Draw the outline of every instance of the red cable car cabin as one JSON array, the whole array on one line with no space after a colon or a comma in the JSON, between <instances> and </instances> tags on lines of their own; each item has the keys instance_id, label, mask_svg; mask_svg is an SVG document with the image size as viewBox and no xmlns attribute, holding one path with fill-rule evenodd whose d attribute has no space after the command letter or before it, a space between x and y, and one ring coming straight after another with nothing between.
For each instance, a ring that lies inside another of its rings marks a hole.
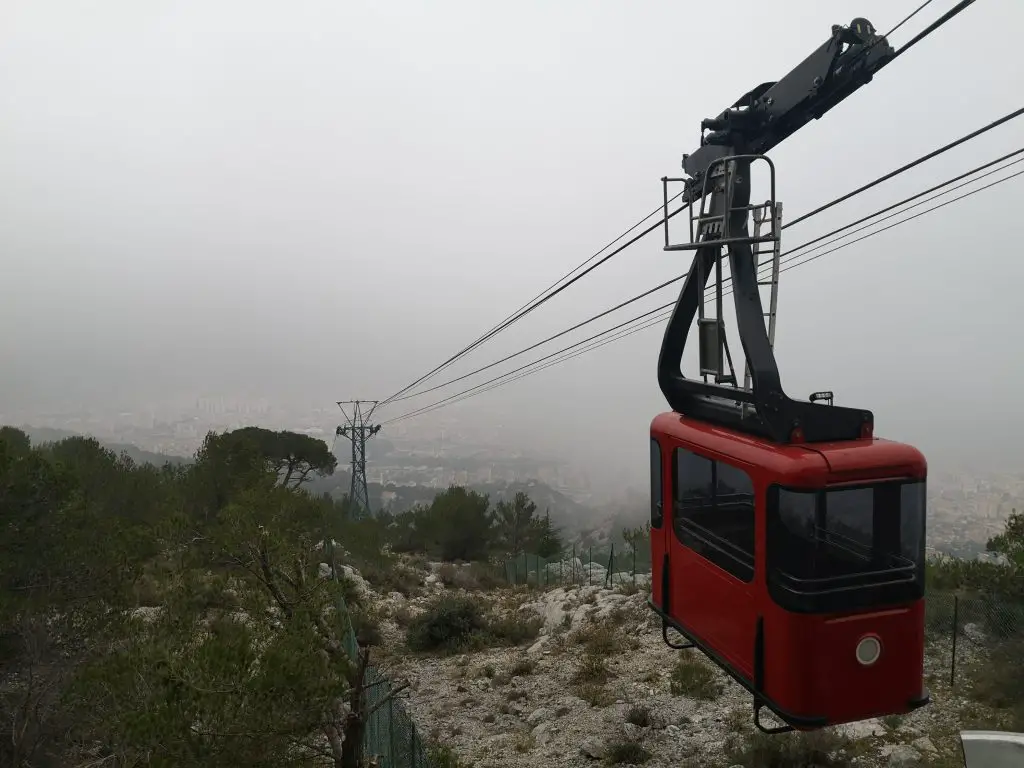
<instances>
[{"instance_id":1,"label":"red cable car cabin","mask_svg":"<svg viewBox=\"0 0 1024 768\"><path fill-rule=\"evenodd\" d=\"M652 603L668 625L681 632L793 727L810 728L911 710L929 701L923 687L924 610L925 458L913 446L877 439L807 445L777 445L672 413L657 416L651 424L652 516Z\"/></svg>"},{"instance_id":2,"label":"red cable car cabin","mask_svg":"<svg viewBox=\"0 0 1024 768\"><path fill-rule=\"evenodd\" d=\"M924 619L925 459L914 447L873 438L874 418L870 411L833 405L831 393L817 393L806 401L791 399L783 390L773 348L781 239L781 206L775 200L774 165L762 153L848 96L895 54L865 19L856 19L850 27L833 26L831 37L783 80L758 86L717 117L703 121L700 148L682 159L688 179L663 179L665 250L696 252L663 338L658 365L658 383L673 412L656 416L651 425L652 497L652 608L662 617L664 641L677 648L697 647L753 693L755 724L767 732L803 729L910 711L929 702L923 683ZM722 248L728 252L737 326L746 364L743 387L739 386L722 319ZM682 200L690 209L690 242L670 245L668 182L684 182ZM680 370L688 333L696 319L701 378L687 378ZM772 191L766 203L750 205L753 161L766 162ZM757 715L767 705L787 725L764 728ZM715 317L705 316L706 283L714 273ZM771 281L759 275L758 254L771 253ZM770 310L763 312L759 285L772 287ZM667 635L672 627L690 642L674 646Z\"/></svg>"}]
</instances>

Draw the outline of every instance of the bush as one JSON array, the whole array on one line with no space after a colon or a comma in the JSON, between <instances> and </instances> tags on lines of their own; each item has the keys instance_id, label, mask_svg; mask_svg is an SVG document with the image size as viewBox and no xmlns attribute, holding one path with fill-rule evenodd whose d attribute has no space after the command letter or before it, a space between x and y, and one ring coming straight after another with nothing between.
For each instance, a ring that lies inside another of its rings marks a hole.
<instances>
[{"instance_id":1,"label":"bush","mask_svg":"<svg viewBox=\"0 0 1024 768\"><path fill-rule=\"evenodd\" d=\"M443 596L432 603L423 614L411 619L407 631L407 643L413 651L443 650L452 651L464 648L471 643L475 636L482 634L486 628L486 624L482 609L476 601L458 596Z\"/></svg>"},{"instance_id":2,"label":"bush","mask_svg":"<svg viewBox=\"0 0 1024 768\"><path fill-rule=\"evenodd\" d=\"M515 616L503 616L489 623L486 641L492 645L516 645L535 640L538 636L543 625L543 620L539 618L526 619Z\"/></svg>"},{"instance_id":3,"label":"bush","mask_svg":"<svg viewBox=\"0 0 1024 768\"><path fill-rule=\"evenodd\" d=\"M576 695L588 703L591 707L602 707L610 705L614 700L610 691L601 683L586 683L578 686L576 690Z\"/></svg>"},{"instance_id":4,"label":"bush","mask_svg":"<svg viewBox=\"0 0 1024 768\"><path fill-rule=\"evenodd\" d=\"M585 654L571 681L578 684L593 683L603 684L609 680L611 674L607 668L602 657L591 654Z\"/></svg>"},{"instance_id":5,"label":"bush","mask_svg":"<svg viewBox=\"0 0 1024 768\"><path fill-rule=\"evenodd\" d=\"M1008 716L1009 722L1008 727L1018 730L1024 728L1024 640L1017 640L1001 643L990 652L987 659L972 670L973 678L971 689L972 698L984 704L1004 711Z\"/></svg>"},{"instance_id":6,"label":"bush","mask_svg":"<svg viewBox=\"0 0 1024 768\"><path fill-rule=\"evenodd\" d=\"M530 674L536 669L536 664L533 659L524 656L517 659L510 668L510 674L514 676L525 676Z\"/></svg>"},{"instance_id":7,"label":"bush","mask_svg":"<svg viewBox=\"0 0 1024 768\"><path fill-rule=\"evenodd\" d=\"M459 569L454 576L454 586L470 591L491 591L507 584L501 570L487 563L479 562L474 562Z\"/></svg>"},{"instance_id":8,"label":"bush","mask_svg":"<svg viewBox=\"0 0 1024 768\"><path fill-rule=\"evenodd\" d=\"M459 759L452 749L446 745L435 743L431 743L427 748L427 755L429 763L434 768L464 768L464 764Z\"/></svg>"},{"instance_id":9,"label":"bush","mask_svg":"<svg viewBox=\"0 0 1024 768\"><path fill-rule=\"evenodd\" d=\"M423 613L409 620L407 631L407 644L413 651L429 651L458 652L490 646L516 645L536 638L543 623L539 618L526 620L512 616L488 620L481 605L475 598L459 595L445 595L432 602Z\"/></svg>"},{"instance_id":10,"label":"bush","mask_svg":"<svg viewBox=\"0 0 1024 768\"><path fill-rule=\"evenodd\" d=\"M438 570L438 576L442 584L449 587L455 585L458 572L461 570L456 566L450 563L443 563Z\"/></svg>"},{"instance_id":11,"label":"bush","mask_svg":"<svg viewBox=\"0 0 1024 768\"><path fill-rule=\"evenodd\" d=\"M646 707L638 706L633 706L628 710L626 717L626 721L634 725L641 727L647 727L651 725L651 719L650 712Z\"/></svg>"},{"instance_id":12,"label":"bush","mask_svg":"<svg viewBox=\"0 0 1024 768\"><path fill-rule=\"evenodd\" d=\"M717 698L722 693L722 688L713 670L692 655L680 654L670 676L670 690L673 695L682 695L697 699L710 700Z\"/></svg>"},{"instance_id":13,"label":"bush","mask_svg":"<svg viewBox=\"0 0 1024 768\"><path fill-rule=\"evenodd\" d=\"M604 623L600 624L591 624L585 627L574 631L572 639L585 646L587 652L596 656L612 656L622 650L622 639L620 631L610 624Z\"/></svg>"},{"instance_id":14,"label":"bush","mask_svg":"<svg viewBox=\"0 0 1024 768\"><path fill-rule=\"evenodd\" d=\"M363 609L349 611L350 620L359 645L365 647L380 646L383 640L380 621L378 617Z\"/></svg>"},{"instance_id":15,"label":"bush","mask_svg":"<svg viewBox=\"0 0 1024 768\"><path fill-rule=\"evenodd\" d=\"M607 754L607 761L612 764L621 764L638 765L646 762L653 757L651 753L638 743L633 741L624 741L609 744Z\"/></svg>"},{"instance_id":16,"label":"bush","mask_svg":"<svg viewBox=\"0 0 1024 768\"><path fill-rule=\"evenodd\" d=\"M363 563L360 572L364 579L379 591L384 593L397 592L407 597L413 595L418 591L420 584L420 576L415 571L392 558L388 559Z\"/></svg>"},{"instance_id":17,"label":"bush","mask_svg":"<svg viewBox=\"0 0 1024 768\"><path fill-rule=\"evenodd\" d=\"M751 768L840 768L852 765L852 753L841 754L841 750L849 750L853 743L849 739L833 731L822 730L810 732L801 732L777 735L768 735L757 732L743 739L733 739L726 742L725 751L728 763Z\"/></svg>"}]
</instances>

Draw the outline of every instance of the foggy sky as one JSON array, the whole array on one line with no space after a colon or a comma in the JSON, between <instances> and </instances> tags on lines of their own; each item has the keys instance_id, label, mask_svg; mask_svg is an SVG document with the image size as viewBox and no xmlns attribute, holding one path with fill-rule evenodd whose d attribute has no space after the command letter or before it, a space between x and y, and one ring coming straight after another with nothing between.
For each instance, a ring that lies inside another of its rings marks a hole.
<instances>
[{"instance_id":1,"label":"foggy sky","mask_svg":"<svg viewBox=\"0 0 1024 768\"><path fill-rule=\"evenodd\" d=\"M481 334L660 203L660 176L680 174L680 156L697 148L700 119L715 115L757 84L784 76L827 37L831 26L863 15L885 32L919 2L787 0L785 5L744 0L717 3L538 1L507 4L447 0L356 2L6 0L0 14L0 410L22 412L73 404L146 403L184 396L242 393L305 405L390 395ZM792 396L833 388L840 403L874 409L877 434L908 440L943 462L1017 462L1024 412L1016 394L1021 384L1022 183L1017 179L782 275L777 351L785 386ZM1024 12L1016 2L980 2L882 72L876 80L772 152L787 220L1018 107L1024 72L1018 33ZM608 476L643 477L649 419L666 406L655 382L660 326L430 416L430 424L472 420L523 447L563 454ZM656 232L430 382L477 368L688 269L690 254L663 252ZM783 250L1024 144L1023 118L785 233ZM484 376L388 408L385 419L431 402L672 299L668 290ZM939 0L892 37L897 47L954 3Z\"/></svg>"}]
</instances>

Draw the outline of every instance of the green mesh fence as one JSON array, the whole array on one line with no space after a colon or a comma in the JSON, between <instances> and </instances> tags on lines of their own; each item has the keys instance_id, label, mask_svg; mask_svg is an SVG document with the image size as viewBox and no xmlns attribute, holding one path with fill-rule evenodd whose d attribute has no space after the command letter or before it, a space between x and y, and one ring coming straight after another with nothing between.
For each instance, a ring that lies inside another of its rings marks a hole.
<instances>
[{"instance_id":1,"label":"green mesh fence","mask_svg":"<svg viewBox=\"0 0 1024 768\"><path fill-rule=\"evenodd\" d=\"M996 660L1003 668L999 674L1013 674L1017 664L1010 660L1017 659L1024 666L1024 604L994 595L980 594L964 595L932 591L926 598L925 628L932 655L941 652L949 661L947 682L952 688L990 686L989 674ZM1024 706L1024 683L1019 692L1017 706ZM1003 700L1007 698L1005 693L1000 695Z\"/></svg>"},{"instance_id":2,"label":"green mesh fence","mask_svg":"<svg viewBox=\"0 0 1024 768\"><path fill-rule=\"evenodd\" d=\"M366 671L364 687L364 711L368 713L364 738L364 761L376 760L375 764L381 768L431 768L428 751L417 731L415 724L402 703L393 696L394 688L390 680L375 667L369 664ZM358 643L344 598L339 597L338 610L345 628L343 644L347 654L352 660L358 658ZM338 569L334 564L334 553L328 545L329 557L332 563L332 577L337 581Z\"/></svg>"},{"instance_id":3,"label":"green mesh fence","mask_svg":"<svg viewBox=\"0 0 1024 768\"><path fill-rule=\"evenodd\" d=\"M646 552L638 555L637 551L617 552L613 545L606 554L595 554L592 548L571 549L547 559L535 554L525 553L506 559L504 563L504 576L509 583L534 586L541 588L568 584L602 586L611 586L630 583L636 585L643 584L650 571L649 556Z\"/></svg>"}]
</instances>

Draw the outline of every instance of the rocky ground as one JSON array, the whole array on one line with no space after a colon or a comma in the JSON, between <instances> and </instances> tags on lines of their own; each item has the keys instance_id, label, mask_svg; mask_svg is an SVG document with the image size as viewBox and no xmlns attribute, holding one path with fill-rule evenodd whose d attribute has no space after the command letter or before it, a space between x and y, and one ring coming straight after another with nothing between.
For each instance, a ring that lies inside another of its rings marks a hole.
<instances>
[{"instance_id":1,"label":"rocky ground","mask_svg":"<svg viewBox=\"0 0 1024 768\"><path fill-rule=\"evenodd\" d=\"M355 572L349 572L375 604L383 639L378 655L390 678L409 681L408 709L424 734L451 748L463 764L488 768L552 766L593 766L600 763L655 766L860 766L962 766L957 735L965 713L983 721L986 714L964 697L951 695L942 679L948 675L949 655L936 648L929 655L929 683L935 703L908 716L865 721L826 730L813 735L760 736L752 728L750 695L695 651L673 651L663 643L659 624L645 604L646 585L565 586L547 590L498 589L479 596L498 614L541 625L537 637L517 648L490 648L476 652L436 656L410 653L404 646L404 626L438 594L457 591L458 579L442 578L439 564L432 564L417 595L377 595Z\"/></svg>"}]
</instances>

